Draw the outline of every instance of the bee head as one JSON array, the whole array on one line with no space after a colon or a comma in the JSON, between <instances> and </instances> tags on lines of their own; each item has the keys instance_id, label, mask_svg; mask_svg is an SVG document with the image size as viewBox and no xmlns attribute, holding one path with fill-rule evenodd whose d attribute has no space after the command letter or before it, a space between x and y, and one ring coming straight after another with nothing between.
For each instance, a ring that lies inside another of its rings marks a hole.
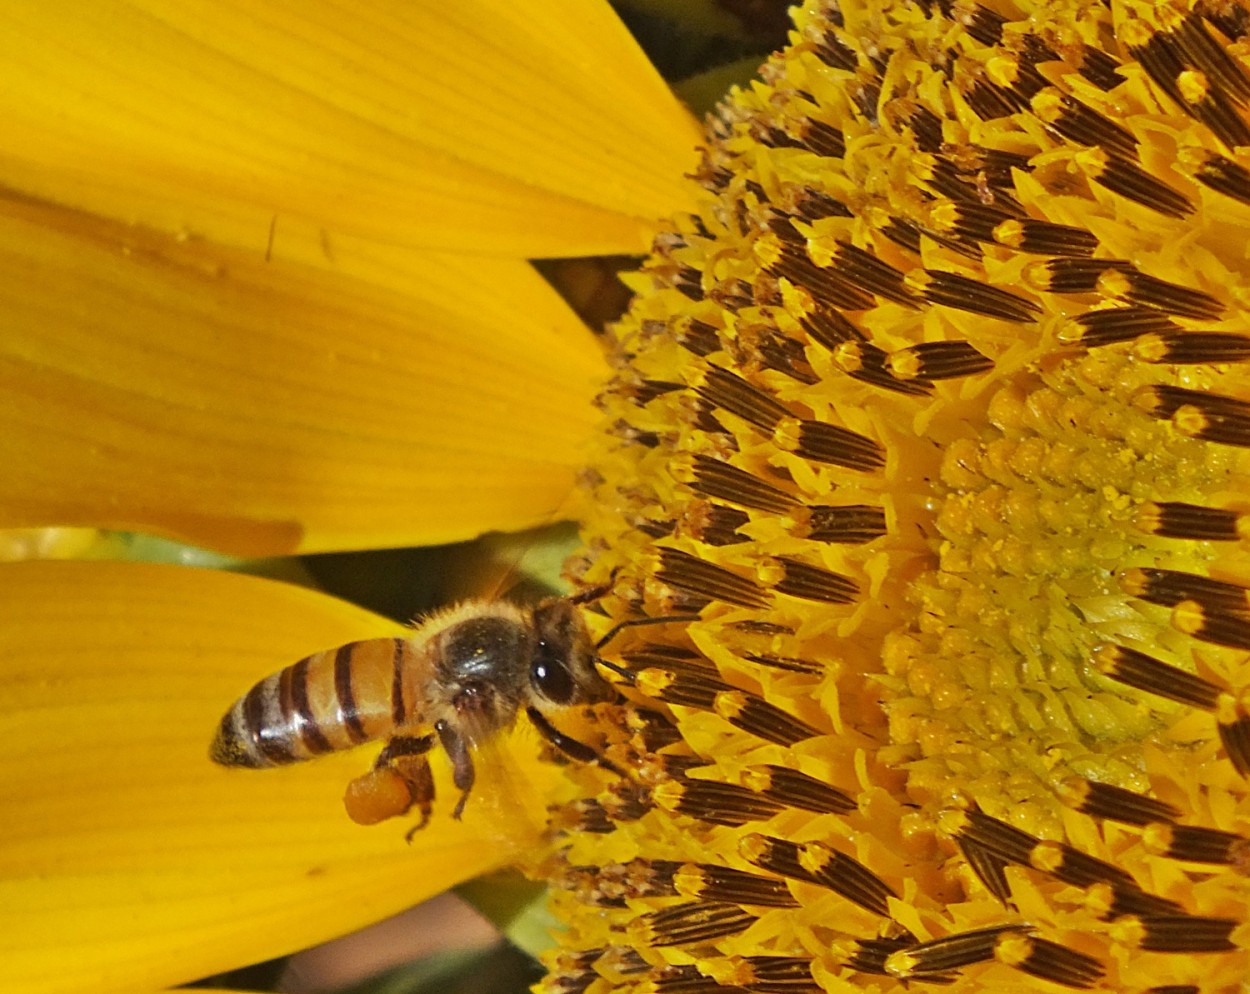
<instances>
[{"instance_id":1,"label":"bee head","mask_svg":"<svg viewBox=\"0 0 1250 994\"><path fill-rule=\"evenodd\" d=\"M529 678L532 690L545 702L557 706L611 700L616 695L609 684L600 677L594 667L595 652L593 642L576 608L567 599L553 598L539 604L533 611L533 624L537 639L530 665Z\"/></svg>"}]
</instances>

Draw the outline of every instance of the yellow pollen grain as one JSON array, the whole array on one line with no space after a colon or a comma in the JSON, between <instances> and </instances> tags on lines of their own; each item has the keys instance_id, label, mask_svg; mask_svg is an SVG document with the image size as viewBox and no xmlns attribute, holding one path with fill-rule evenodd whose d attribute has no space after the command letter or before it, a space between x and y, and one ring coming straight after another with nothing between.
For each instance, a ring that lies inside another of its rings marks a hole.
<instances>
[{"instance_id":1,"label":"yellow pollen grain","mask_svg":"<svg viewBox=\"0 0 1250 994\"><path fill-rule=\"evenodd\" d=\"M1146 362L1160 362L1165 358L1167 349L1166 341L1162 336L1155 334L1148 334L1137 339L1133 346L1133 351L1136 356Z\"/></svg>"},{"instance_id":2,"label":"yellow pollen grain","mask_svg":"<svg viewBox=\"0 0 1250 994\"><path fill-rule=\"evenodd\" d=\"M638 673L635 681L635 685L639 691L648 695L658 697L675 681L675 675L671 672L655 668L647 668Z\"/></svg>"},{"instance_id":3,"label":"yellow pollen grain","mask_svg":"<svg viewBox=\"0 0 1250 994\"><path fill-rule=\"evenodd\" d=\"M1113 923L1109 931L1112 937L1118 942L1127 947L1135 949L1140 947L1146 936L1146 927L1137 916L1128 916Z\"/></svg>"},{"instance_id":4,"label":"yellow pollen grain","mask_svg":"<svg viewBox=\"0 0 1250 994\"><path fill-rule=\"evenodd\" d=\"M1172 416L1172 422L1178 432L1191 437L1198 435L1209 427L1210 421L1206 413L1194 405L1181 405Z\"/></svg>"},{"instance_id":5,"label":"yellow pollen grain","mask_svg":"<svg viewBox=\"0 0 1250 994\"><path fill-rule=\"evenodd\" d=\"M1209 83L1206 74L1197 70L1188 69L1183 71L1177 76L1176 85L1183 99L1190 104L1197 104L1207 99L1210 91Z\"/></svg>"},{"instance_id":6,"label":"yellow pollen grain","mask_svg":"<svg viewBox=\"0 0 1250 994\"><path fill-rule=\"evenodd\" d=\"M1024 227L1021 221L1013 219L1002 222L993 228L992 237L997 243L1009 248L1018 248L1023 244L1024 234Z\"/></svg>"},{"instance_id":7,"label":"yellow pollen grain","mask_svg":"<svg viewBox=\"0 0 1250 994\"><path fill-rule=\"evenodd\" d=\"M743 693L734 691L727 691L716 694L713 703L714 713L727 720L731 720L739 717L748 704L748 699Z\"/></svg>"},{"instance_id":8,"label":"yellow pollen grain","mask_svg":"<svg viewBox=\"0 0 1250 994\"><path fill-rule=\"evenodd\" d=\"M1032 99L1031 104L1033 111L1039 119L1049 124L1053 124L1063 113L1063 105L1061 93L1052 88L1047 88L1038 92Z\"/></svg>"}]
</instances>

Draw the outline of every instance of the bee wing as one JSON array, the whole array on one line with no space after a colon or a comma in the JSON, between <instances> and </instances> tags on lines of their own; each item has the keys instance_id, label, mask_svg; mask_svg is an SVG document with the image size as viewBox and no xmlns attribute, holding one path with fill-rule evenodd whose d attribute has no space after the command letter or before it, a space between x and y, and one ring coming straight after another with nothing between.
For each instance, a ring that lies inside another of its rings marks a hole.
<instances>
[{"instance_id":1,"label":"bee wing","mask_svg":"<svg viewBox=\"0 0 1250 994\"><path fill-rule=\"evenodd\" d=\"M468 736L468 742L477 777L461 817L511 852L518 852L533 848L540 840L547 825L546 798L549 794L544 782L554 771L550 764L537 764L538 743L529 729L517 727L509 731L488 736Z\"/></svg>"}]
</instances>

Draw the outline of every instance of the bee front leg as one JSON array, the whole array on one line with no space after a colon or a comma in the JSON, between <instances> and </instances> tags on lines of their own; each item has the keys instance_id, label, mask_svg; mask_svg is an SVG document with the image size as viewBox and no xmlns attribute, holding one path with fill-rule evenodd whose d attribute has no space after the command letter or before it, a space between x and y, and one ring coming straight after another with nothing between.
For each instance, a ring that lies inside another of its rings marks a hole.
<instances>
[{"instance_id":1,"label":"bee front leg","mask_svg":"<svg viewBox=\"0 0 1250 994\"><path fill-rule=\"evenodd\" d=\"M459 820L463 812L467 799L475 781L475 768L466 740L446 720L438 720L434 727L442 745L452 764L453 783L463 792L453 811L453 817Z\"/></svg>"},{"instance_id":2,"label":"bee front leg","mask_svg":"<svg viewBox=\"0 0 1250 994\"><path fill-rule=\"evenodd\" d=\"M350 782L344 796L344 804L350 818L359 824L370 825L404 814L414 805L418 806L422 819L413 831L423 828L428 821L434 796L434 782L426 755L433 745L433 739L428 736L416 737L398 736L388 741L369 772Z\"/></svg>"},{"instance_id":3,"label":"bee front leg","mask_svg":"<svg viewBox=\"0 0 1250 994\"><path fill-rule=\"evenodd\" d=\"M539 733L558 750L567 756L579 762L593 762L618 775L625 776L625 772L591 747L563 733L548 721L544 715L534 707L526 707L526 714Z\"/></svg>"}]
</instances>

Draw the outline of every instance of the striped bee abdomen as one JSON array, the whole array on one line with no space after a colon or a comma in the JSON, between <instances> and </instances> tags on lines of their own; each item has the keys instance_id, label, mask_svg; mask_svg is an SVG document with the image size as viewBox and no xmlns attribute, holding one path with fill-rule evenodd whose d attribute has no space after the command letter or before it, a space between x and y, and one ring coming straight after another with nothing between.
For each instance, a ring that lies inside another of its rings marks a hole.
<instances>
[{"instance_id":1,"label":"striped bee abdomen","mask_svg":"<svg viewBox=\"0 0 1250 994\"><path fill-rule=\"evenodd\" d=\"M292 763L389 736L408 718L411 706L405 703L404 672L417 664L413 644L406 638L381 638L354 642L309 656L261 681L237 701L221 721L210 749L211 760L227 766L268 767Z\"/></svg>"}]
</instances>

